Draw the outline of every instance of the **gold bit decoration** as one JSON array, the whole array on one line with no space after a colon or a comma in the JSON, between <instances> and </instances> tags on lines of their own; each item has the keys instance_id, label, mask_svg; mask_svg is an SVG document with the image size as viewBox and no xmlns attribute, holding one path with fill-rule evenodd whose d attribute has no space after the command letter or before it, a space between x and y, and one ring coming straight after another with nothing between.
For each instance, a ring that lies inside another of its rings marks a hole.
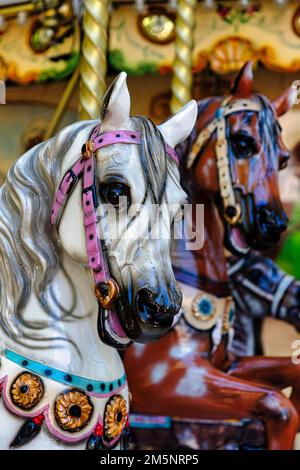
<instances>
[{"instance_id":1,"label":"gold bit decoration","mask_svg":"<svg viewBox=\"0 0 300 470\"><path fill-rule=\"evenodd\" d=\"M193 39L193 34L195 23L195 11L197 0L178 0L177 15L175 27L176 34L175 45L175 56L173 66L173 76L171 86L172 93L171 104L171 109L172 113L176 113L184 105L191 99L192 81L192 61Z\"/></svg>"},{"instance_id":2,"label":"gold bit decoration","mask_svg":"<svg viewBox=\"0 0 300 470\"><path fill-rule=\"evenodd\" d=\"M42 397L44 392L44 388L42 380L36 375L28 372L24 372L19 375L12 384L10 390L11 398L13 403L18 407L25 410L29 410L36 406L40 401Z\"/></svg>"},{"instance_id":3,"label":"gold bit decoration","mask_svg":"<svg viewBox=\"0 0 300 470\"><path fill-rule=\"evenodd\" d=\"M107 283L103 283L98 286L95 286L95 294L100 304L104 309L108 309L111 308L113 302L117 296L119 292L119 289L117 284L113 279L109 279Z\"/></svg>"},{"instance_id":4,"label":"gold bit decoration","mask_svg":"<svg viewBox=\"0 0 300 470\"><path fill-rule=\"evenodd\" d=\"M80 72L79 113L81 119L95 119L99 117L99 113L101 101L106 89L106 82L105 82L107 67L106 53L107 51L107 36L110 0L85 0L84 5L85 9L83 19L83 25L84 37L82 45L82 56L80 66Z\"/></svg>"},{"instance_id":5,"label":"gold bit decoration","mask_svg":"<svg viewBox=\"0 0 300 470\"><path fill-rule=\"evenodd\" d=\"M88 423L91 417L93 410L93 406L88 396L83 391L72 389L58 395L54 405L54 413L57 424L64 430L70 432L77 432L84 428Z\"/></svg>"},{"instance_id":6,"label":"gold bit decoration","mask_svg":"<svg viewBox=\"0 0 300 470\"><path fill-rule=\"evenodd\" d=\"M127 415L127 409L126 400L120 395L113 395L110 399L106 406L104 418L104 435L107 440L111 440L116 438L120 436L126 423Z\"/></svg>"}]
</instances>

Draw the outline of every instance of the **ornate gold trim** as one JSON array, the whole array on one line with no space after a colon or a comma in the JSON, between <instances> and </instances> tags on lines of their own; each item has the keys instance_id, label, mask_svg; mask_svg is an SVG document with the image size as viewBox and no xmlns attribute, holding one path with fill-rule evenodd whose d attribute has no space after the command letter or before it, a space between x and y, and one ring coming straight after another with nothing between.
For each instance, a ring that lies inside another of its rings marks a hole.
<instances>
[{"instance_id":1,"label":"ornate gold trim","mask_svg":"<svg viewBox=\"0 0 300 470\"><path fill-rule=\"evenodd\" d=\"M167 11L167 9L162 6L151 7L150 5L147 12L137 15L137 26L140 33L145 39L155 44L162 45L168 44L175 40L175 22L176 16L174 13ZM162 18L165 17L164 24L167 24L167 19L171 23L173 23L173 29L170 30L167 35L163 32L164 25L161 25L161 32L155 30L155 24L151 25L151 19L154 24L156 17L156 21L159 22L159 17L161 17L160 21L163 21ZM148 20L148 25L144 23Z\"/></svg>"}]
</instances>

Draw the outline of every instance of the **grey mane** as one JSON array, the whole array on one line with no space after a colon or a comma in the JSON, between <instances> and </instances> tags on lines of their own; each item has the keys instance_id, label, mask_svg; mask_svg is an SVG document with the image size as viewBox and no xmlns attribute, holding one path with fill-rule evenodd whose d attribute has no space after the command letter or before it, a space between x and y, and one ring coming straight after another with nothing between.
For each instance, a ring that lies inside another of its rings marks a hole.
<instances>
[{"instance_id":1,"label":"grey mane","mask_svg":"<svg viewBox=\"0 0 300 470\"><path fill-rule=\"evenodd\" d=\"M0 324L6 334L21 343L23 337L30 339L47 340L42 335L35 332L28 334L28 329L39 330L49 326L41 322L26 322L23 317L23 312L33 291L38 300L46 312L52 315L47 299L50 284L59 265L59 249L53 238L50 223L50 216L55 190L58 186L61 173L61 165L66 154L70 151L74 150L74 161L79 157L80 147L79 140L83 141L91 130L91 122L79 122L64 129L51 139L32 148L16 161L9 171L6 179L0 190L0 255L1 259L0 282Z\"/></svg>"}]
</instances>

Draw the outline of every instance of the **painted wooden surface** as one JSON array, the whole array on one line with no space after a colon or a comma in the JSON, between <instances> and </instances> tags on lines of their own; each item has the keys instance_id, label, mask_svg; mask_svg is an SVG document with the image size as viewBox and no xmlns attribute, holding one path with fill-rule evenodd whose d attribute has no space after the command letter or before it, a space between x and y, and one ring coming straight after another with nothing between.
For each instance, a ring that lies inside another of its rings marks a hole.
<instances>
[{"instance_id":1,"label":"painted wooden surface","mask_svg":"<svg viewBox=\"0 0 300 470\"><path fill-rule=\"evenodd\" d=\"M217 9L207 9L201 4L197 4L196 17L196 24L194 38L193 66L195 71L201 70L208 65L216 72L221 73L237 71L245 61L251 59L262 61L267 68L289 72L294 72L300 69L300 38L293 29L293 18L300 5L300 1L292 1L283 7L276 7L272 0L262 2L256 2L248 7L242 7L236 2L217 2ZM109 61L116 70L126 70L132 74L141 75L148 73L157 73L164 74L170 70L174 55L174 41L159 45L142 36L138 23L138 13L129 5L121 6L113 9L110 27Z\"/></svg>"}]
</instances>

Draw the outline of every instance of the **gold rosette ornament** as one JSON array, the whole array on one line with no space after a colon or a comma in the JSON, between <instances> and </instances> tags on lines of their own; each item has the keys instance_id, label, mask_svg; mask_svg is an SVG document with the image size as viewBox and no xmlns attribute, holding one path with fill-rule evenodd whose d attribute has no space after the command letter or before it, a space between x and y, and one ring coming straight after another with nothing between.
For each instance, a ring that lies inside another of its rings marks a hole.
<instances>
[{"instance_id":1,"label":"gold rosette ornament","mask_svg":"<svg viewBox=\"0 0 300 470\"><path fill-rule=\"evenodd\" d=\"M22 409L26 410L30 410L39 403L42 397L44 391L44 387L41 379L37 375L30 373L25 372L20 374L14 381L11 386L10 391L12 402L17 406Z\"/></svg>"},{"instance_id":2,"label":"gold rosette ornament","mask_svg":"<svg viewBox=\"0 0 300 470\"><path fill-rule=\"evenodd\" d=\"M88 396L82 391L73 389L75 390L69 390L59 395L56 399L54 407L55 418L58 424L63 430L71 432L79 431L87 425L91 417L93 410L93 406Z\"/></svg>"},{"instance_id":3,"label":"gold rosette ornament","mask_svg":"<svg viewBox=\"0 0 300 470\"><path fill-rule=\"evenodd\" d=\"M122 396L118 395L113 395L110 399L106 406L104 418L104 435L107 440L111 440L116 438L120 436L126 423L127 415L127 409L126 400Z\"/></svg>"}]
</instances>

